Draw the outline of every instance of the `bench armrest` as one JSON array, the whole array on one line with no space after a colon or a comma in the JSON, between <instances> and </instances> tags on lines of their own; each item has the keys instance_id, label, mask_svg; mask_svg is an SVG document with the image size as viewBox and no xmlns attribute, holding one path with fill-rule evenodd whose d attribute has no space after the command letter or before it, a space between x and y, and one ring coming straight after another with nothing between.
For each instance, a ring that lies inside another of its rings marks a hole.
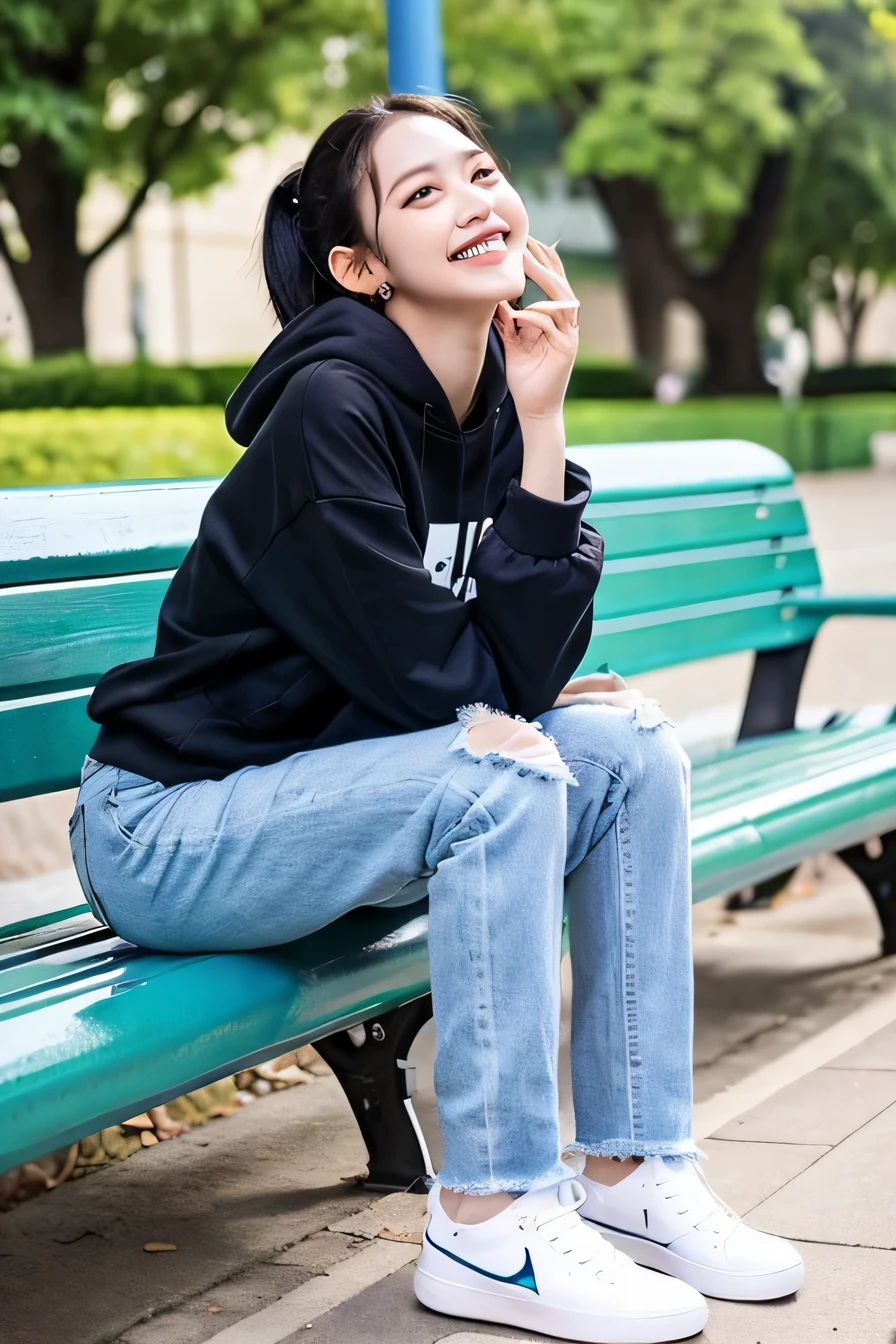
<instances>
[{"instance_id":1,"label":"bench armrest","mask_svg":"<svg viewBox=\"0 0 896 1344\"><path fill-rule=\"evenodd\" d=\"M871 595L846 594L842 595L825 595L796 599L794 604L800 612L825 618L836 616L896 616L896 595Z\"/></svg>"}]
</instances>

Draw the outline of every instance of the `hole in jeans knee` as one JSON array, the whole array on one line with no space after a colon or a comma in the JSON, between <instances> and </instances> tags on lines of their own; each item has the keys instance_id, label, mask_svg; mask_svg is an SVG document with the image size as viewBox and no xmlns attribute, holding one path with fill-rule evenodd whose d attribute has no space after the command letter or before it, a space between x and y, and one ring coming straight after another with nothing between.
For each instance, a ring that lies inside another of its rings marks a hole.
<instances>
[{"instance_id":1,"label":"hole in jeans knee","mask_svg":"<svg viewBox=\"0 0 896 1344\"><path fill-rule=\"evenodd\" d=\"M478 755L494 750L501 750L511 755L518 755L519 751L531 747L538 747L543 741L548 747L552 746L531 723L519 724L502 716L496 715L477 721L468 730L468 746ZM559 758L556 747L552 747L554 754Z\"/></svg>"},{"instance_id":2,"label":"hole in jeans knee","mask_svg":"<svg viewBox=\"0 0 896 1344\"><path fill-rule=\"evenodd\" d=\"M495 767L517 766L519 775L533 774L544 779L561 779L576 786L578 782L560 755L555 739L544 731L537 721L530 723L521 716L512 716L481 702L458 709L458 718L463 728L448 749L463 752L476 761L488 760Z\"/></svg>"}]
</instances>

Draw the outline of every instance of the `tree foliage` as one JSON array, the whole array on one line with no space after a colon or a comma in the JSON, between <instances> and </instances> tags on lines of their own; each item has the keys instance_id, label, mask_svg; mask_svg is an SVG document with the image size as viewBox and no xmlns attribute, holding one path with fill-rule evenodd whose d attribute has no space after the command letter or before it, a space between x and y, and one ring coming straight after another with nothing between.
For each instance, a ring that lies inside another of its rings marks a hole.
<instances>
[{"instance_id":1,"label":"tree foliage","mask_svg":"<svg viewBox=\"0 0 896 1344\"><path fill-rule=\"evenodd\" d=\"M756 345L755 318L767 250L774 236L793 155L801 154L809 131L822 136L848 95L839 87L837 37L840 28L859 33L857 63L879 57L896 16L868 0L651 0L521 0L481 5L472 0L446 0L455 75L492 105L501 106L501 92L490 69L493 48L500 47L513 98L552 105L564 131L563 161L570 174L590 182L617 229L618 249L638 350L648 367L660 364L664 309L671 298L687 299L703 317L709 384L721 390L758 390L763 386ZM869 106L864 152L887 159L883 144L892 124L879 106ZM881 78L892 83L892 71L881 67Z\"/></svg>"},{"instance_id":2,"label":"tree foliage","mask_svg":"<svg viewBox=\"0 0 896 1344\"><path fill-rule=\"evenodd\" d=\"M862 321L882 282L896 271L896 71L896 15L872 7L867 22L861 11L854 8L817 16L809 28L809 39L826 71L825 93L808 115L794 153L794 170L780 229L771 250L766 285L767 302L785 302L810 329L813 306L820 303L830 308L841 328L847 361L853 361Z\"/></svg>"},{"instance_id":3,"label":"tree foliage","mask_svg":"<svg viewBox=\"0 0 896 1344\"><path fill-rule=\"evenodd\" d=\"M378 0L101 0L0 0L0 193L10 205L0 227L0 244L22 296L38 349L76 348L84 343L81 313L85 269L126 232L155 182L166 182L175 196L203 190L226 176L229 157L238 146L264 140L285 124L314 131L344 108L347 57L352 59L355 78L382 85L385 73L384 49L375 42ZM76 242L78 204L94 171L110 177L125 190L126 203L115 226L83 255Z\"/></svg>"}]
</instances>

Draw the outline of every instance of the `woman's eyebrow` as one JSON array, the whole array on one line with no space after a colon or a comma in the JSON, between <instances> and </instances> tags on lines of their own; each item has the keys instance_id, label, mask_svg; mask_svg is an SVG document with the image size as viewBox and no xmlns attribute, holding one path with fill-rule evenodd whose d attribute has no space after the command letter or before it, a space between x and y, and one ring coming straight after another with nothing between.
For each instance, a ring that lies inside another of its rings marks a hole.
<instances>
[{"instance_id":1,"label":"woman's eyebrow","mask_svg":"<svg viewBox=\"0 0 896 1344\"><path fill-rule=\"evenodd\" d=\"M439 166L434 162L428 162L411 169L398 177L387 194L385 201L389 198L396 188L405 180L421 172L434 170ZM461 161L489 152L481 148L477 148L472 150L460 151L458 157Z\"/></svg>"}]
</instances>

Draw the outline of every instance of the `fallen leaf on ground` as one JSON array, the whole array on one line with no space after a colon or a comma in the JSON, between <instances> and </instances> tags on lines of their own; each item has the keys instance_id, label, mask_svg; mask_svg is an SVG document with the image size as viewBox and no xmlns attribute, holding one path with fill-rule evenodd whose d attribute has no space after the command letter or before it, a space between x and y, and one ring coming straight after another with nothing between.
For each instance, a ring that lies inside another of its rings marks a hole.
<instances>
[{"instance_id":1,"label":"fallen leaf on ground","mask_svg":"<svg viewBox=\"0 0 896 1344\"><path fill-rule=\"evenodd\" d=\"M153 1242L144 1243L143 1250L147 1252L154 1252L175 1251L178 1249L176 1244L171 1243Z\"/></svg>"},{"instance_id":2,"label":"fallen leaf on ground","mask_svg":"<svg viewBox=\"0 0 896 1344\"><path fill-rule=\"evenodd\" d=\"M153 1122L148 1113L143 1113L125 1121L121 1122L123 1128L141 1130L152 1130L154 1127Z\"/></svg>"}]
</instances>

